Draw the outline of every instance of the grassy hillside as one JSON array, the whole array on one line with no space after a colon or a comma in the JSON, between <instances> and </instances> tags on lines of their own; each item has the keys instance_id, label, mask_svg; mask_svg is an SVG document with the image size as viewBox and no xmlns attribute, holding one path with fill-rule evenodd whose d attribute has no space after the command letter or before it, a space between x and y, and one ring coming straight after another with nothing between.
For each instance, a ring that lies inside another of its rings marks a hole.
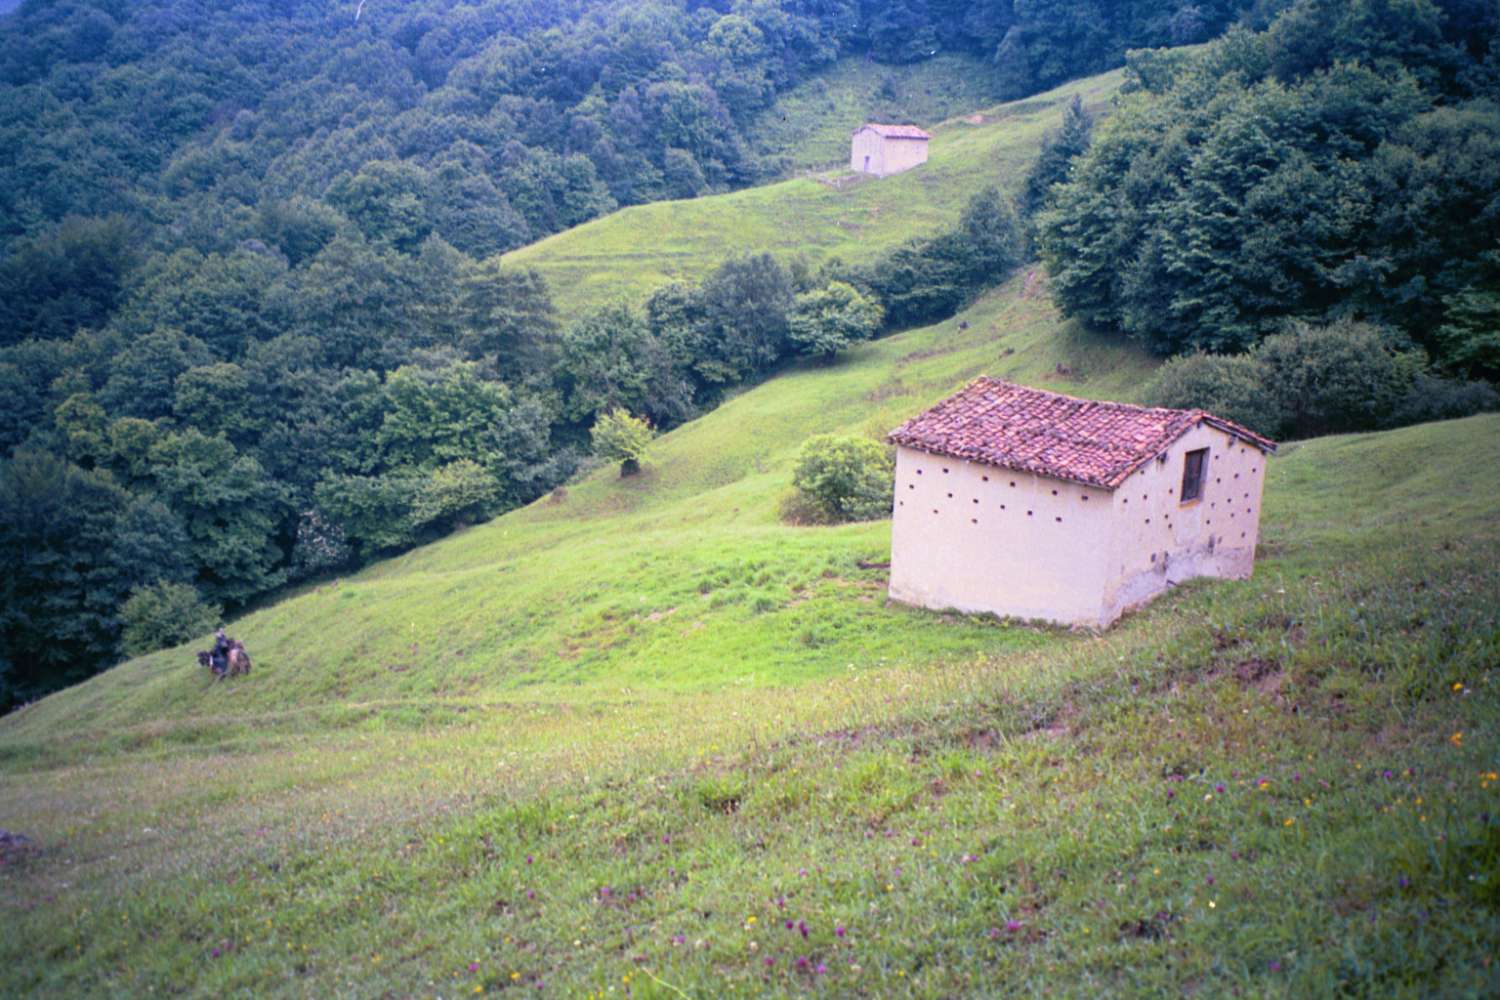
<instances>
[{"instance_id":1,"label":"grassy hillside","mask_svg":"<svg viewBox=\"0 0 1500 1000\"><path fill-rule=\"evenodd\" d=\"M87 742L138 738L130 733L194 726L193 718L224 713L295 713L277 725L294 724L315 706L373 702L428 706L433 700L590 699L646 686L676 689L788 683L835 674L853 660L908 661L915 632L925 634L919 658L1038 643L1042 635L979 621L954 622L881 608L879 573L856 568L859 558L883 559L889 543L884 522L816 532L783 527L775 517L797 448L814 432L843 431L877 436L980 372L1007 375L1084 394L1127 396L1150 366L1145 356L1064 328L1037 274L997 290L959 319L859 347L833 366L804 366L741 395L655 444L643 475L623 481L607 468L537 504L349 577L319 586L242 620L235 629L256 654L256 685L210 685L184 649L131 662L7 721L0 744L59 733ZM1073 372L1065 379L1052 374L1060 363Z\"/></svg>"},{"instance_id":2,"label":"grassy hillside","mask_svg":"<svg viewBox=\"0 0 1500 1000\"><path fill-rule=\"evenodd\" d=\"M732 254L770 252L786 257L800 254L815 263L834 257L853 262L871 259L912 237L930 234L956 221L966 201L985 186L995 184L1010 192L1017 189L1036 155L1041 135L1059 124L1065 103L1078 93L1090 107L1101 109L1121 84L1120 72L1080 80L1041 95L934 126L929 163L902 176L873 180L835 171L712 197L631 207L510 253L505 261L537 268L547 277L561 313L567 317L620 298L634 302L667 281L698 279ZM809 126L823 143L832 127L813 120ZM835 112L858 105L835 96Z\"/></svg>"},{"instance_id":3,"label":"grassy hillside","mask_svg":"<svg viewBox=\"0 0 1500 1000\"><path fill-rule=\"evenodd\" d=\"M848 163L850 132L864 122L916 123L928 128L994 103L994 95L985 85L993 76L992 68L982 60L960 55L944 54L914 65L897 69L853 56L781 96L748 130L751 142L760 153L784 157L791 168L824 168Z\"/></svg>"},{"instance_id":4,"label":"grassy hillside","mask_svg":"<svg viewBox=\"0 0 1500 1000\"><path fill-rule=\"evenodd\" d=\"M1492 994L1500 984L1497 678L1500 593L1500 416L1302 443L1271 463L1256 579L1188 584L1100 637L889 607L880 572L855 563L887 551L888 524L790 530L771 514L797 444L817 430L879 431L982 370L1081 393L1128 397L1148 368L1144 358L1061 327L1036 282L1020 279L953 322L862 347L839 366L792 371L662 439L636 481L601 470L558 497L249 616L234 627L258 656L251 678L212 685L180 650L134 661L0 722L0 824L37 844L0 854L0 992L455 996L514 989L545 996L1136 994Z\"/></svg>"}]
</instances>

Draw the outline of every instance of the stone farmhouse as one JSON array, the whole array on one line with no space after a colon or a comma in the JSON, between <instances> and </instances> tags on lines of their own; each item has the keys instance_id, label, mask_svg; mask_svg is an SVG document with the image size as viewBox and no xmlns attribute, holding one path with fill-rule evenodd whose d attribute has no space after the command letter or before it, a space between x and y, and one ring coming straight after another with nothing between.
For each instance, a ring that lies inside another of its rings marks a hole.
<instances>
[{"instance_id":1,"label":"stone farmhouse","mask_svg":"<svg viewBox=\"0 0 1500 1000\"><path fill-rule=\"evenodd\" d=\"M921 129L910 125L889 125L868 123L855 130L852 136L850 166L853 171L884 177L903 172L925 163L928 158L928 144L931 136Z\"/></svg>"},{"instance_id":2,"label":"stone farmhouse","mask_svg":"<svg viewBox=\"0 0 1500 1000\"><path fill-rule=\"evenodd\" d=\"M1178 582L1200 576L1247 578L1252 573L1266 463L1276 444L1240 426L1200 410L1178 410L1085 400L982 377L889 434L897 450L889 594L896 600L919 606L1103 628Z\"/></svg>"}]
</instances>

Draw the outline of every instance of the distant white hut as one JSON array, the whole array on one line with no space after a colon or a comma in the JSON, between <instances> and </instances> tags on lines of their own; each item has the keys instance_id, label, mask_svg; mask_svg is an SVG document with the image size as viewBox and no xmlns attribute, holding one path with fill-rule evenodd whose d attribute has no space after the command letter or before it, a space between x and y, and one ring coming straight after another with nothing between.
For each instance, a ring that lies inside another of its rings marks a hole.
<instances>
[{"instance_id":1,"label":"distant white hut","mask_svg":"<svg viewBox=\"0 0 1500 1000\"><path fill-rule=\"evenodd\" d=\"M855 130L852 136L850 170L882 177L900 173L927 162L930 135L921 129L911 125L892 125L868 123Z\"/></svg>"},{"instance_id":2,"label":"distant white hut","mask_svg":"<svg viewBox=\"0 0 1500 1000\"><path fill-rule=\"evenodd\" d=\"M982 377L889 434L897 449L890 596L918 606L1103 627L1176 583L1198 576L1248 578L1253 568L1266 463L1276 444L1245 428L1201 410L1176 410L1079 399Z\"/></svg>"}]
</instances>

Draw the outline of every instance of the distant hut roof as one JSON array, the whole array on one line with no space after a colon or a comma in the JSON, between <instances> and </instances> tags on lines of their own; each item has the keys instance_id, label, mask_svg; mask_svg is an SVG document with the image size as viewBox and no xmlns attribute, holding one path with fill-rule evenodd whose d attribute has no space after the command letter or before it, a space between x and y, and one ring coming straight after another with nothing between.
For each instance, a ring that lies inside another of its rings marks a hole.
<instances>
[{"instance_id":1,"label":"distant hut roof","mask_svg":"<svg viewBox=\"0 0 1500 1000\"><path fill-rule=\"evenodd\" d=\"M913 125L899 125L867 123L854 131L871 130L886 138L897 139L930 140L931 136L923 130Z\"/></svg>"},{"instance_id":2,"label":"distant hut roof","mask_svg":"<svg viewBox=\"0 0 1500 1000\"><path fill-rule=\"evenodd\" d=\"M963 389L891 431L890 442L924 451L1113 490L1141 465L1165 451L1175 440L1200 423L1207 423L1265 452L1275 452L1275 443L1235 423L1198 409L1184 410L1087 400L1018 385L982 376Z\"/></svg>"}]
</instances>

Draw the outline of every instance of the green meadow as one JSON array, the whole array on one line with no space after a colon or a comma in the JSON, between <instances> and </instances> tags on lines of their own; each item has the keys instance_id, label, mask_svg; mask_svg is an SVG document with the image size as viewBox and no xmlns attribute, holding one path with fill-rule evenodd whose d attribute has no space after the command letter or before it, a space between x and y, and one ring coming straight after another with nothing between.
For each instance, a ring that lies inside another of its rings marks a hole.
<instances>
[{"instance_id":1,"label":"green meadow","mask_svg":"<svg viewBox=\"0 0 1500 1000\"><path fill-rule=\"evenodd\" d=\"M532 506L347 577L323 582L231 624L257 659L250 677L212 683L185 648L138 658L0 721L0 825L36 841L0 868L0 992L10 995L583 996L601 997L1066 995L1492 995L1500 985L1500 845L1497 710L1500 655L1500 416L1290 444L1270 465L1255 578L1185 584L1103 635L901 608L883 592L888 523L793 529L774 515L800 442L823 430L876 436L982 371L1082 395L1131 399L1152 367L1145 355L1062 324L1034 272L994 290L959 319L861 346L833 365L791 369L658 440L638 478L601 467Z\"/></svg>"},{"instance_id":2,"label":"green meadow","mask_svg":"<svg viewBox=\"0 0 1500 1000\"><path fill-rule=\"evenodd\" d=\"M1089 109L1105 112L1124 78L1121 70L1073 82L1034 97L934 124L928 164L903 174L878 180L849 173L843 166L814 170L789 180L713 197L632 206L504 255L506 263L535 268L546 277L564 319L618 300L636 303L663 283L699 280L725 259L739 254L769 252L785 260L800 256L814 265L836 258L851 263L865 262L912 238L930 235L956 222L967 200L988 185L1018 192L1046 132L1059 126L1066 103L1079 94ZM775 112L778 127L766 129L762 141L793 152L804 150L817 165L847 157L848 133L863 119L873 71L847 68L787 95L790 104ZM911 107L949 111L953 105L921 97L920 87L935 88L922 77L911 85ZM953 60L944 60L937 71L961 75Z\"/></svg>"}]
</instances>

